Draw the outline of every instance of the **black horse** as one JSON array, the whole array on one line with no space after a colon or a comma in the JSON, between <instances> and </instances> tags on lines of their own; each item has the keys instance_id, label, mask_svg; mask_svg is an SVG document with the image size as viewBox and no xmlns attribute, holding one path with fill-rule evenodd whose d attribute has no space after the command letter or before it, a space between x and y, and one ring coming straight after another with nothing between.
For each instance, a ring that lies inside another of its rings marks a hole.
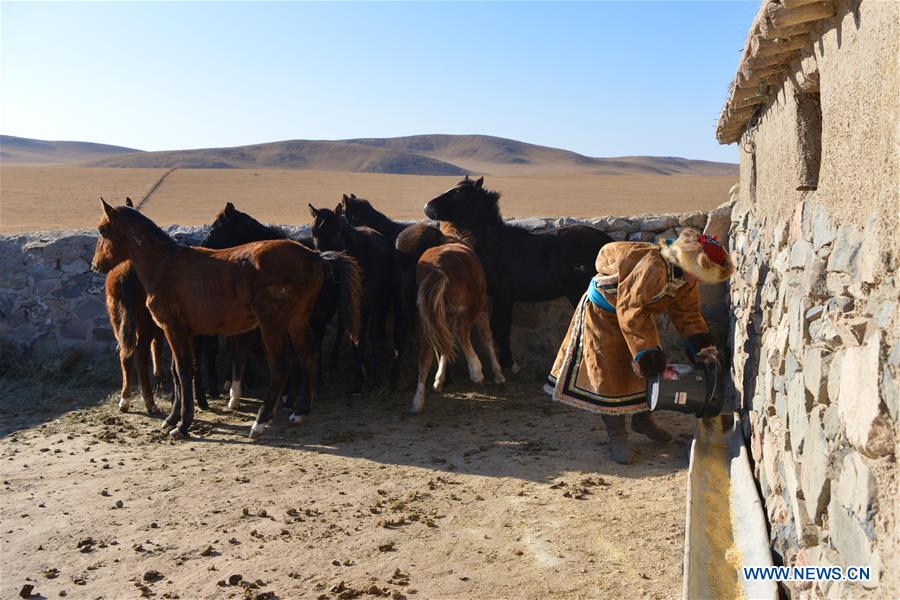
<instances>
[{"instance_id":1,"label":"black horse","mask_svg":"<svg viewBox=\"0 0 900 600\"><path fill-rule=\"evenodd\" d=\"M441 231L464 239L473 245L484 266L488 284L488 293L493 301L491 324L493 335L499 347L501 366L517 369L510 347L512 308L516 301L548 301L565 296L576 306L595 273L594 264L600 247L613 240L598 229L584 225L567 226L545 231L533 232L503 222L499 206L500 193L483 188L483 177L473 181L467 177L454 187L425 204L424 211L429 218L441 221Z\"/></svg>"},{"instance_id":2,"label":"black horse","mask_svg":"<svg viewBox=\"0 0 900 600\"><path fill-rule=\"evenodd\" d=\"M312 230L316 249L320 251L344 251L356 260L363 273L364 298L362 308L360 338L357 348L355 376L352 393L360 394L367 375L365 358L368 344L372 346L371 376L376 386L381 382L381 362L386 352L386 326L387 316L393 296L392 283L393 256L392 247L384 235L368 227L352 227L343 214L343 207L339 203L334 210L325 208L318 209L309 204L310 213L314 220ZM338 320L338 333L331 357L331 364L336 363L344 325Z\"/></svg>"},{"instance_id":3,"label":"black horse","mask_svg":"<svg viewBox=\"0 0 900 600\"><path fill-rule=\"evenodd\" d=\"M315 249L312 237L291 238L287 231L281 228L261 223L251 216L236 209L230 201L223 210L218 214L205 238L201 241L200 246L213 249L223 249L257 241L280 239L293 239L311 249ZM336 311L340 295L340 283L336 273L326 273L326 278L314 307L310 322L317 352L321 355L321 348L327 326ZM239 405L247 355L258 338L258 331L251 332L227 338L231 356L231 379L229 408L236 409ZM197 337L198 350L194 356L202 356L202 362L206 368L209 389L217 389L218 383L215 370L216 355L218 351L218 339L210 336ZM288 377L286 405L293 406L301 382L297 368L290 368ZM305 395L295 414L308 414L310 406Z\"/></svg>"},{"instance_id":4,"label":"black horse","mask_svg":"<svg viewBox=\"0 0 900 600\"><path fill-rule=\"evenodd\" d=\"M379 211L367 200L353 195L343 195L342 202L343 215L353 227L365 226L377 231L386 237L394 249L393 275L394 305L394 343L396 354L390 377L392 387L396 386L400 361L405 352L407 336L414 328L416 320L416 299L417 295L416 274L416 266L420 257L427 249L453 240L447 237L436 227L427 223L408 224L395 221Z\"/></svg>"}]
</instances>

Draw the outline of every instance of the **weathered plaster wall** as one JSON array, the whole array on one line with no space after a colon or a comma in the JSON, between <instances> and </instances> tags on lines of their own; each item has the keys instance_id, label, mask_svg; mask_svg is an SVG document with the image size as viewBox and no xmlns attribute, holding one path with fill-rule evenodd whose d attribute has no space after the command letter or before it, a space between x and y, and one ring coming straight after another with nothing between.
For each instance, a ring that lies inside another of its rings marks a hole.
<instances>
[{"instance_id":1,"label":"weathered plaster wall","mask_svg":"<svg viewBox=\"0 0 900 600\"><path fill-rule=\"evenodd\" d=\"M113 351L114 341L105 311L103 276L89 271L97 236L95 231L42 232L0 237L0 339L15 345L23 356L47 356L76 349L88 353ZM522 363L543 371L554 356L573 311L567 300L555 302L517 305L515 312L513 348ZM688 225L702 229L707 221L707 213L631 217L607 217L590 221L616 238L651 241L659 237L674 237L682 226ZM724 288L712 288L704 291L705 311L713 326L724 335L728 322ZM568 218L530 218L514 221L520 225L535 230L578 222ZM186 243L196 243L205 233L205 227L175 228L168 231ZM676 357L681 347L680 340L666 320L660 320L661 331ZM295 234L308 233L308 227L287 227ZM718 217L719 221L727 217L727 207Z\"/></svg>"},{"instance_id":2,"label":"weathered plaster wall","mask_svg":"<svg viewBox=\"0 0 900 600\"><path fill-rule=\"evenodd\" d=\"M733 211L732 241L738 270L732 283L734 378L746 414L744 422L769 518L773 545L785 564L871 566L876 580L866 585L843 583L790 584L790 592L832 597L900 597L897 473L900 370L898 235L898 72L896 63L900 44L900 4L865 0L861 3L839 2L838 17L822 28L811 53L794 71L777 96L763 110L757 125L742 139L740 195ZM817 69L822 110L822 156L817 190L798 192L801 155L797 118L797 94Z\"/></svg>"}]
</instances>

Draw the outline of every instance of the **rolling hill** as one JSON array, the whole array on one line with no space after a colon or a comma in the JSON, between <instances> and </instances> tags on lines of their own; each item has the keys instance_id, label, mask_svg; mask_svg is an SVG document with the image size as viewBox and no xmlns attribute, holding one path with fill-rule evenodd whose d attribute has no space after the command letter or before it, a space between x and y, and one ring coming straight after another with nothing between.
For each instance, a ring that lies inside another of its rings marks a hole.
<instances>
[{"instance_id":1,"label":"rolling hill","mask_svg":"<svg viewBox=\"0 0 900 600\"><path fill-rule=\"evenodd\" d=\"M49 142L4 136L0 137L3 164L78 164L95 167L144 168L216 168L289 169L394 174L455 176L464 174L519 175L678 175L737 176L737 165L672 157L641 156L608 158L591 157L565 150L483 135L442 135L437 134L389 138L366 138L330 141L326 140L294 140L225 148L144 152L126 148L78 142Z\"/></svg>"},{"instance_id":2,"label":"rolling hill","mask_svg":"<svg viewBox=\"0 0 900 600\"><path fill-rule=\"evenodd\" d=\"M48 141L4 135L0 135L0 163L14 165L31 165L68 164L116 156L132 154L142 152L132 148L86 142L60 141Z\"/></svg>"}]
</instances>

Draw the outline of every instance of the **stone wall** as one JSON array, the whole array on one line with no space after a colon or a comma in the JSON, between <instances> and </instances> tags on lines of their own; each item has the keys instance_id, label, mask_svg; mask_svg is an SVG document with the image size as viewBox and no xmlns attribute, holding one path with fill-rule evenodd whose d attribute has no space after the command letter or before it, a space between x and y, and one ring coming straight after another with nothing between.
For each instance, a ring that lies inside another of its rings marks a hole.
<instances>
[{"instance_id":1,"label":"stone wall","mask_svg":"<svg viewBox=\"0 0 900 600\"><path fill-rule=\"evenodd\" d=\"M748 204L740 202L734 207L732 238L737 271L731 285L734 380L744 412L744 424L770 524L773 547L785 564L809 565L870 566L874 580L867 585L874 597L898 597L896 555L898 548L896 459L897 455L900 348L897 325L898 301L897 257L882 249L873 224L864 228L836 223L819 203L800 201L791 220L760 218ZM867 590L857 585L817 583L816 593L832 597L865 596Z\"/></svg>"},{"instance_id":2,"label":"stone wall","mask_svg":"<svg viewBox=\"0 0 900 600\"><path fill-rule=\"evenodd\" d=\"M39 232L0 237L0 339L15 346L23 357L49 356L76 349L88 353L112 351L115 344L105 311L103 276L89 271L96 241L96 231ZM543 370L553 358L573 311L566 299L554 302L518 305L515 312L513 345L520 362ZM696 212L680 215L659 215L635 217L607 217L586 221L567 218L533 218L513 220L517 224L532 231L585 221L606 231L615 239L651 241L659 237L675 237L680 228L687 225L702 229L707 221L707 213ZM705 310L718 331L724 332L728 327L723 288L704 291ZM185 243L197 243L206 232L206 227L172 227L167 231ZM661 332L675 350L682 347L670 325L661 320ZM308 226L287 227L294 235L308 233Z\"/></svg>"},{"instance_id":3,"label":"stone wall","mask_svg":"<svg viewBox=\"0 0 900 600\"><path fill-rule=\"evenodd\" d=\"M899 75L894 64L900 44L900 14L895 3L848 0L836 0L836 16L811 33L813 46L794 64L777 93L771 94L740 141L741 181L733 213L732 246L738 269L731 285L733 376L744 412L743 421L770 524L773 549L785 565L870 566L874 580L865 585L845 583L790 584L784 591L816 597L900 597L897 467L898 446L898 369L900 362L897 267L900 256L897 183L900 170L897 88ZM803 128L804 94L815 93L821 108L821 128ZM819 169L816 189L798 190L810 166ZM821 146L820 164L812 164L804 150L814 140Z\"/></svg>"}]
</instances>

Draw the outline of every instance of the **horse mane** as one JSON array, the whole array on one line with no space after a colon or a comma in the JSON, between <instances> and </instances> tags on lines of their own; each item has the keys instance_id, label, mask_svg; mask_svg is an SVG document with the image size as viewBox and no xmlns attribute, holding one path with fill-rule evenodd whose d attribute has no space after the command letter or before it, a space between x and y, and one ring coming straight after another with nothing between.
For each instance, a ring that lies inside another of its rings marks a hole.
<instances>
[{"instance_id":1,"label":"horse mane","mask_svg":"<svg viewBox=\"0 0 900 600\"><path fill-rule=\"evenodd\" d=\"M138 242L143 243L149 242L164 243L175 246L181 246L176 241L149 218L134 208L123 206L117 208L117 216L129 222L129 225L136 226L139 232L132 227L132 232L135 236Z\"/></svg>"},{"instance_id":2,"label":"horse mane","mask_svg":"<svg viewBox=\"0 0 900 600\"><path fill-rule=\"evenodd\" d=\"M242 238L250 238L254 240L287 239L291 236L284 228L273 225L264 224L248 214L233 208L230 210L226 209L218 213L211 226L209 231L199 245L206 247L209 243L213 233L222 228L239 228ZM241 240L232 240L237 243L241 243Z\"/></svg>"},{"instance_id":3,"label":"horse mane","mask_svg":"<svg viewBox=\"0 0 900 600\"><path fill-rule=\"evenodd\" d=\"M501 195L499 191L491 190L478 185L476 180L467 178L458 182L457 187L464 188L469 188L468 192L477 198L477 203L473 204L477 206L477 210L472 216L472 221L466 224L486 224L503 226L504 223L500 209L499 202Z\"/></svg>"}]
</instances>

